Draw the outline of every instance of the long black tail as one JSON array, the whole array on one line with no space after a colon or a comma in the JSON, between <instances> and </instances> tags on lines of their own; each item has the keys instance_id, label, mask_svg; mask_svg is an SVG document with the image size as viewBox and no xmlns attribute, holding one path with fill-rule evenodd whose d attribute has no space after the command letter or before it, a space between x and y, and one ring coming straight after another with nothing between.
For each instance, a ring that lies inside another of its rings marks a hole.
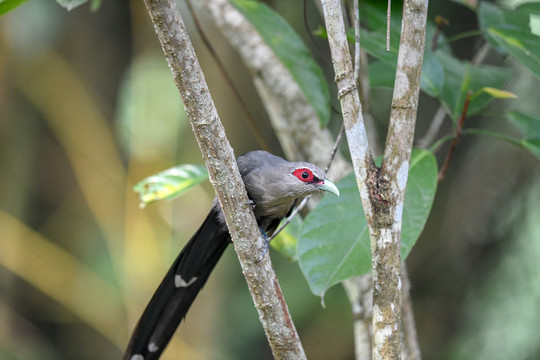
<instances>
[{"instance_id":1,"label":"long black tail","mask_svg":"<svg viewBox=\"0 0 540 360\"><path fill-rule=\"evenodd\" d=\"M218 207L214 206L202 225L182 250L156 291L146 308L134 331L123 358L125 360L147 360L158 359L170 340L181 321L186 315L191 305L208 278L230 241L230 235L225 225L218 220Z\"/></svg>"}]
</instances>

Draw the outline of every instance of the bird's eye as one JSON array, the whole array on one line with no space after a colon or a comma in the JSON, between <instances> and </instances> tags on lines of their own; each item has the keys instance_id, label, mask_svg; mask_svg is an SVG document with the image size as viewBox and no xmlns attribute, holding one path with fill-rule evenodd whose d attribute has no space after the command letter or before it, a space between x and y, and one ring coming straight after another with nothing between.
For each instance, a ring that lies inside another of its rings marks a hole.
<instances>
[{"instance_id":1,"label":"bird's eye","mask_svg":"<svg viewBox=\"0 0 540 360\"><path fill-rule=\"evenodd\" d=\"M293 175L297 177L300 181L305 182L311 182L314 180L314 176L311 170L304 168L300 168L302 169L296 169L293 173Z\"/></svg>"}]
</instances>

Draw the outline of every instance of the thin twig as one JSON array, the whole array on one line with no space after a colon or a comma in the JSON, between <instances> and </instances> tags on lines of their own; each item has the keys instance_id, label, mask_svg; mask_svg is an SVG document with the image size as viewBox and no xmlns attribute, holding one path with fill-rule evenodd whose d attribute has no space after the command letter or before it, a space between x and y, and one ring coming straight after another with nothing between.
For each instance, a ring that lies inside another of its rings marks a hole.
<instances>
[{"instance_id":1,"label":"thin twig","mask_svg":"<svg viewBox=\"0 0 540 360\"><path fill-rule=\"evenodd\" d=\"M361 54L360 41L360 27L359 12L358 1L354 0L356 1L352 1L353 7L353 20L355 35L355 49L354 72L354 78L357 84L359 83L360 75L360 58Z\"/></svg>"},{"instance_id":2,"label":"thin twig","mask_svg":"<svg viewBox=\"0 0 540 360\"><path fill-rule=\"evenodd\" d=\"M258 142L266 151L271 151L271 148L265 138L243 99L226 70L224 65L205 33L190 0L186 0L186 3L191 14L198 32L200 35L203 42L210 53L227 85L240 105L240 109L247 121L249 126Z\"/></svg>"},{"instance_id":3,"label":"thin twig","mask_svg":"<svg viewBox=\"0 0 540 360\"><path fill-rule=\"evenodd\" d=\"M367 217L371 219L372 211L372 204L369 198L368 183L367 184L368 175L375 167L372 155L369 146L369 142L363 117L359 94L356 90L357 86L354 77L354 70L347 40L343 14L340 0L325 0L321 2L323 10L334 70L339 99L343 115L343 120L354 170L364 211Z\"/></svg>"},{"instance_id":4,"label":"thin twig","mask_svg":"<svg viewBox=\"0 0 540 360\"><path fill-rule=\"evenodd\" d=\"M448 168L450 161L453 156L455 150L459 141L470 102L471 92L469 91L466 96L464 104L461 115L457 124L456 132L451 144L450 148L443 164L438 174L438 181L440 182L444 177Z\"/></svg>"},{"instance_id":5,"label":"thin twig","mask_svg":"<svg viewBox=\"0 0 540 360\"><path fill-rule=\"evenodd\" d=\"M349 13L353 14L353 21L355 28L355 49L354 72L354 78L357 86L361 105L362 103L362 113L369 141L370 149L375 156L378 156L382 151L376 128L374 116L371 109L371 101L370 82L368 66L368 57L366 52L360 45L360 14L357 0L349 2L349 7L352 8Z\"/></svg>"},{"instance_id":6,"label":"thin twig","mask_svg":"<svg viewBox=\"0 0 540 360\"><path fill-rule=\"evenodd\" d=\"M308 200L311 196L311 195L304 198L300 203L292 212L282 223L279 228L275 231L269 239L269 242L277 236L293 219L305 206L307 204ZM330 159L324 171L326 173L328 172L336 154L343 136L344 132L344 128L343 124L337 137L334 145L331 152Z\"/></svg>"},{"instance_id":7,"label":"thin twig","mask_svg":"<svg viewBox=\"0 0 540 360\"><path fill-rule=\"evenodd\" d=\"M390 42L391 22L391 0L388 0L387 11L387 25L386 44L386 51L389 52L390 50Z\"/></svg>"},{"instance_id":8,"label":"thin twig","mask_svg":"<svg viewBox=\"0 0 540 360\"><path fill-rule=\"evenodd\" d=\"M408 360L421 360L421 352L418 340L414 315L410 293L411 285L406 265L403 261L401 270L402 274L402 304L403 312L402 317L404 326L405 340L408 356Z\"/></svg>"},{"instance_id":9,"label":"thin twig","mask_svg":"<svg viewBox=\"0 0 540 360\"><path fill-rule=\"evenodd\" d=\"M481 44L478 48L473 57L471 61L472 66L477 66L483 62L487 56L491 48L490 44L487 41L483 40Z\"/></svg>"},{"instance_id":10,"label":"thin twig","mask_svg":"<svg viewBox=\"0 0 540 360\"><path fill-rule=\"evenodd\" d=\"M442 124L447 114L446 107L440 106L437 111L432 120L429 128L424 137L417 142L417 146L421 148L427 148L429 144L431 144L437 135Z\"/></svg>"},{"instance_id":11,"label":"thin twig","mask_svg":"<svg viewBox=\"0 0 540 360\"><path fill-rule=\"evenodd\" d=\"M372 334L371 330L372 316L372 277L370 273L364 275L355 277L348 279L343 282L343 287L352 306L352 315L354 323L355 360L371 360L371 352Z\"/></svg>"},{"instance_id":12,"label":"thin twig","mask_svg":"<svg viewBox=\"0 0 540 360\"><path fill-rule=\"evenodd\" d=\"M330 158L325 168L324 172L326 173L329 171L334 159L344 134L345 128L343 124L339 132L334 145L330 154Z\"/></svg>"}]
</instances>

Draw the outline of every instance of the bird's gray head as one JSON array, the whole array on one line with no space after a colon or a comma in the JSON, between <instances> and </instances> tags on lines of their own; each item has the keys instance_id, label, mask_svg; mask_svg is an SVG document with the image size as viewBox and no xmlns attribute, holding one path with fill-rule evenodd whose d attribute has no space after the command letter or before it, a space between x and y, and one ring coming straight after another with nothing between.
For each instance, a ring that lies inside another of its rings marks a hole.
<instances>
[{"instance_id":1,"label":"bird's gray head","mask_svg":"<svg viewBox=\"0 0 540 360\"><path fill-rule=\"evenodd\" d=\"M326 178L325 173L318 167L310 163L300 162L289 163L288 173L283 182L288 188L288 191L299 197L304 197L311 194L323 191L329 192L339 196L339 191L335 184Z\"/></svg>"},{"instance_id":2,"label":"bird's gray head","mask_svg":"<svg viewBox=\"0 0 540 360\"><path fill-rule=\"evenodd\" d=\"M249 195L256 205L255 209L256 215L284 217L296 200L318 192L324 191L339 195L339 192L335 184L328 180L320 168L310 163L304 162L289 162L279 157L263 151L252 151L238 158L238 165Z\"/></svg>"}]
</instances>

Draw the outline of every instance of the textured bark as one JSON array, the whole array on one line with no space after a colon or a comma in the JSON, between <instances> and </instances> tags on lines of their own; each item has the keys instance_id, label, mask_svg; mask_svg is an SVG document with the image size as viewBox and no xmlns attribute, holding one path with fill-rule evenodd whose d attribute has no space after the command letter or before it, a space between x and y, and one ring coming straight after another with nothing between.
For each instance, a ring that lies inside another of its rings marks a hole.
<instances>
[{"instance_id":1,"label":"textured bark","mask_svg":"<svg viewBox=\"0 0 540 360\"><path fill-rule=\"evenodd\" d=\"M340 101L347 138L353 166L357 181L361 199L368 222L370 222L372 211L367 184L368 180L368 172L373 172L375 166L369 148L367 133L364 124L359 96L356 90L356 83L350 53L346 36L343 16L340 1L336 0L324 1L322 3L329 41L336 82L338 90L338 97Z\"/></svg>"},{"instance_id":2,"label":"textured bark","mask_svg":"<svg viewBox=\"0 0 540 360\"><path fill-rule=\"evenodd\" d=\"M354 78L348 45L345 33L344 23L339 0L321 0L322 4L333 62L346 131L360 194L370 231L372 252L373 300L373 326L372 355L373 359L399 359L401 355L401 276L400 272L401 224L404 197L408 174L420 84L420 78L425 38L425 28L427 12L427 0L405 1L403 13L402 30L389 128L381 169L375 168L370 152Z\"/></svg>"},{"instance_id":3,"label":"textured bark","mask_svg":"<svg viewBox=\"0 0 540 360\"><path fill-rule=\"evenodd\" d=\"M227 139L202 73L199 64L174 0L144 0L183 101L187 115L209 171L210 179L225 214L227 224L251 294L275 358L280 359L305 359L305 355L289 313L268 256L257 264L257 256L263 244L256 222L250 207L244 185L238 170L233 151Z\"/></svg>"},{"instance_id":4,"label":"textured bark","mask_svg":"<svg viewBox=\"0 0 540 360\"><path fill-rule=\"evenodd\" d=\"M423 54L424 50L427 13L427 0L410 0L404 2L400 43L389 127L383 160L378 180L379 189L384 205L377 220L380 236L372 239L373 267L373 328L374 336L373 359L397 359L400 355L401 332L400 328L401 318L401 257L400 259L402 214L417 112Z\"/></svg>"}]
</instances>

